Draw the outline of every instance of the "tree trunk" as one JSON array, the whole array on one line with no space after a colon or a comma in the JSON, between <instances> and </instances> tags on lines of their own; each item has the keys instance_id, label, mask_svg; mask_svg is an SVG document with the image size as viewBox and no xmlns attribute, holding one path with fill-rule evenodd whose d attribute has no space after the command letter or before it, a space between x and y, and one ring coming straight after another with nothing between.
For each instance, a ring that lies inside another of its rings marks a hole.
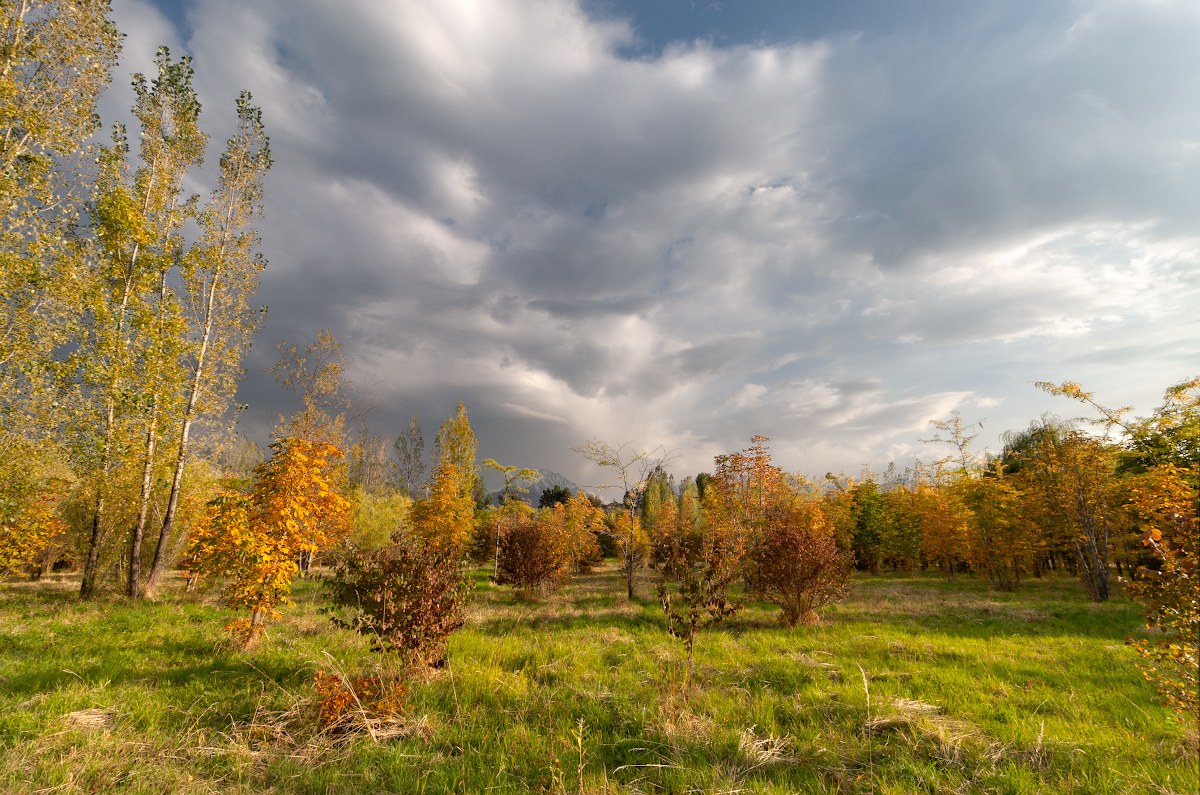
<instances>
[{"instance_id":1,"label":"tree trunk","mask_svg":"<svg viewBox=\"0 0 1200 795\"><path fill-rule=\"evenodd\" d=\"M141 550L153 483L153 463L156 444L156 428L158 407L157 400L152 408L147 432L145 456L138 518L133 531L130 550L130 564L127 594L131 598L137 599L140 595L141 563Z\"/></svg>"}]
</instances>

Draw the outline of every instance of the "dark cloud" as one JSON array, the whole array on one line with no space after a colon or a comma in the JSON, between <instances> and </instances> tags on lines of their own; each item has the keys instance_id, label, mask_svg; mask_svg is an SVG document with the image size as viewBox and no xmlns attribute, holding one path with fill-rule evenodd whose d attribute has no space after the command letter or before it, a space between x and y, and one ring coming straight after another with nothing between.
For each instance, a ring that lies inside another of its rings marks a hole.
<instances>
[{"instance_id":1,"label":"dark cloud","mask_svg":"<svg viewBox=\"0 0 1200 795\"><path fill-rule=\"evenodd\" d=\"M273 362L273 340L303 341L330 327L365 373L380 379L374 423L396 433L417 410L431 427L464 399L489 457L557 470L581 482L595 480L566 447L592 435L678 448L680 468L695 472L758 431L773 436L778 461L816 471L930 454L917 440L929 419L953 410L992 414L988 424L1020 425L1056 404L1030 387L1031 380L1072 378L1144 410L1200 356L1192 308L1198 295L1200 138L1200 11L1188 2L1014 2L936 7L889 4L885 14L772 7L787 36L669 41L611 6L552 0L347 2L198 0L188 4L183 34L143 0L115 1L130 58L145 65L160 40L194 53L207 128L224 140L238 89L250 88L264 108L276 159L260 230L270 265L258 300L273 307L242 385L249 427L262 434L278 411L278 394L261 370ZM130 98L113 91L104 112L115 115Z\"/></svg>"}]
</instances>

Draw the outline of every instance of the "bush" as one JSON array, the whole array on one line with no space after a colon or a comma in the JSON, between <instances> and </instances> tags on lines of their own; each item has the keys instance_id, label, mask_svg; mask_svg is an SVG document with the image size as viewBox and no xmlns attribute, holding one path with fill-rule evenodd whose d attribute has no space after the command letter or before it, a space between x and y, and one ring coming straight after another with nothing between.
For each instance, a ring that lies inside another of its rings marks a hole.
<instances>
[{"instance_id":1,"label":"bush","mask_svg":"<svg viewBox=\"0 0 1200 795\"><path fill-rule=\"evenodd\" d=\"M447 638L464 624L463 606L473 585L465 575L455 550L401 542L389 547L371 551L352 551L343 556L325 585L331 590L334 604L354 609L351 616L333 614L332 623L372 637L376 649L398 651L413 662L431 663L443 658Z\"/></svg>"},{"instance_id":2,"label":"bush","mask_svg":"<svg viewBox=\"0 0 1200 795\"><path fill-rule=\"evenodd\" d=\"M814 503L802 502L779 517L769 521L751 552L751 561L755 571L755 590L759 595L781 608L781 622L792 628L798 623L816 624L819 620L816 614L818 608L844 597L851 572L852 559L850 553L839 553L833 531L819 507Z\"/></svg>"},{"instance_id":3,"label":"bush","mask_svg":"<svg viewBox=\"0 0 1200 795\"><path fill-rule=\"evenodd\" d=\"M364 722L389 718L402 711L407 688L401 680L377 677L357 676L350 681L337 673L328 674L319 670L314 678L318 726L323 730L338 733L360 728Z\"/></svg>"},{"instance_id":4,"label":"bush","mask_svg":"<svg viewBox=\"0 0 1200 795\"><path fill-rule=\"evenodd\" d=\"M500 540L496 583L503 585L512 585L521 590L526 597L535 592L546 592L556 590L569 578L570 556L564 548L562 532L554 524L538 517L521 517L506 529Z\"/></svg>"}]
</instances>

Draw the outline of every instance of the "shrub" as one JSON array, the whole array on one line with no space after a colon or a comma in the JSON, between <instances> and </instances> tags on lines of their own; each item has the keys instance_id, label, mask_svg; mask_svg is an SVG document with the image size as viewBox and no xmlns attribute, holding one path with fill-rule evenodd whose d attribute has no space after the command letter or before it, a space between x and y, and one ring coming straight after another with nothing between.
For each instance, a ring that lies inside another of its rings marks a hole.
<instances>
[{"instance_id":1,"label":"shrub","mask_svg":"<svg viewBox=\"0 0 1200 795\"><path fill-rule=\"evenodd\" d=\"M750 554L755 571L755 590L759 595L781 608L781 622L793 628L797 623L818 624L816 609L844 597L851 571L851 554L838 552L833 531L816 503L802 502L767 523Z\"/></svg>"},{"instance_id":2,"label":"shrub","mask_svg":"<svg viewBox=\"0 0 1200 795\"><path fill-rule=\"evenodd\" d=\"M562 531L553 523L537 517L521 517L506 529L500 540L496 583L504 585L512 585L521 590L526 597L535 592L555 591L569 576L570 556L564 547Z\"/></svg>"},{"instance_id":3,"label":"shrub","mask_svg":"<svg viewBox=\"0 0 1200 795\"><path fill-rule=\"evenodd\" d=\"M321 730L337 732L353 729L358 722L391 717L401 711L407 690L406 685L400 680L375 677L357 676L348 681L337 673L329 674L319 670L314 678L314 688L316 692L317 720Z\"/></svg>"},{"instance_id":4,"label":"shrub","mask_svg":"<svg viewBox=\"0 0 1200 795\"><path fill-rule=\"evenodd\" d=\"M464 624L463 606L472 586L461 566L457 553L452 549L399 542L392 546L370 551L351 551L342 557L325 585L332 593L334 604L354 610L350 616L335 614L331 617L334 624L371 636L376 650L395 650L413 662L435 662L443 657L448 636Z\"/></svg>"}]
</instances>

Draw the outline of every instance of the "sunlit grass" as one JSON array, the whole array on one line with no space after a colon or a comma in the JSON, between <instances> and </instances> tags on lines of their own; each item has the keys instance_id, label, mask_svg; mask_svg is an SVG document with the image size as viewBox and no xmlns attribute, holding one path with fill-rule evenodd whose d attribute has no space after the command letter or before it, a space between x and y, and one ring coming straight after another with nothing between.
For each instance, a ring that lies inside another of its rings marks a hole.
<instances>
[{"instance_id":1,"label":"sunlit grass","mask_svg":"<svg viewBox=\"0 0 1200 795\"><path fill-rule=\"evenodd\" d=\"M825 611L822 627L779 628L769 605L750 605L736 620L700 636L693 669L668 634L648 581L638 587L647 600L628 603L616 573L607 568L540 602L519 602L509 589L490 587L482 570L467 626L451 640L448 667L415 674L405 713L386 737L331 737L318 732L307 706L316 669L363 673L395 664L370 652L362 639L333 627L317 612L324 600L319 585L299 583L296 604L259 645L245 653L228 649L221 628L230 618L207 597L172 592L156 604L110 600L79 604L70 578L12 586L0 593L0 786L11 792L474 792L581 791L590 792L1197 792L1195 753L1171 713L1157 704L1123 640L1141 627L1141 611L1123 599L1092 605L1074 580L1028 581L1016 595L991 592L981 580L857 576L849 599Z\"/></svg>"}]
</instances>

